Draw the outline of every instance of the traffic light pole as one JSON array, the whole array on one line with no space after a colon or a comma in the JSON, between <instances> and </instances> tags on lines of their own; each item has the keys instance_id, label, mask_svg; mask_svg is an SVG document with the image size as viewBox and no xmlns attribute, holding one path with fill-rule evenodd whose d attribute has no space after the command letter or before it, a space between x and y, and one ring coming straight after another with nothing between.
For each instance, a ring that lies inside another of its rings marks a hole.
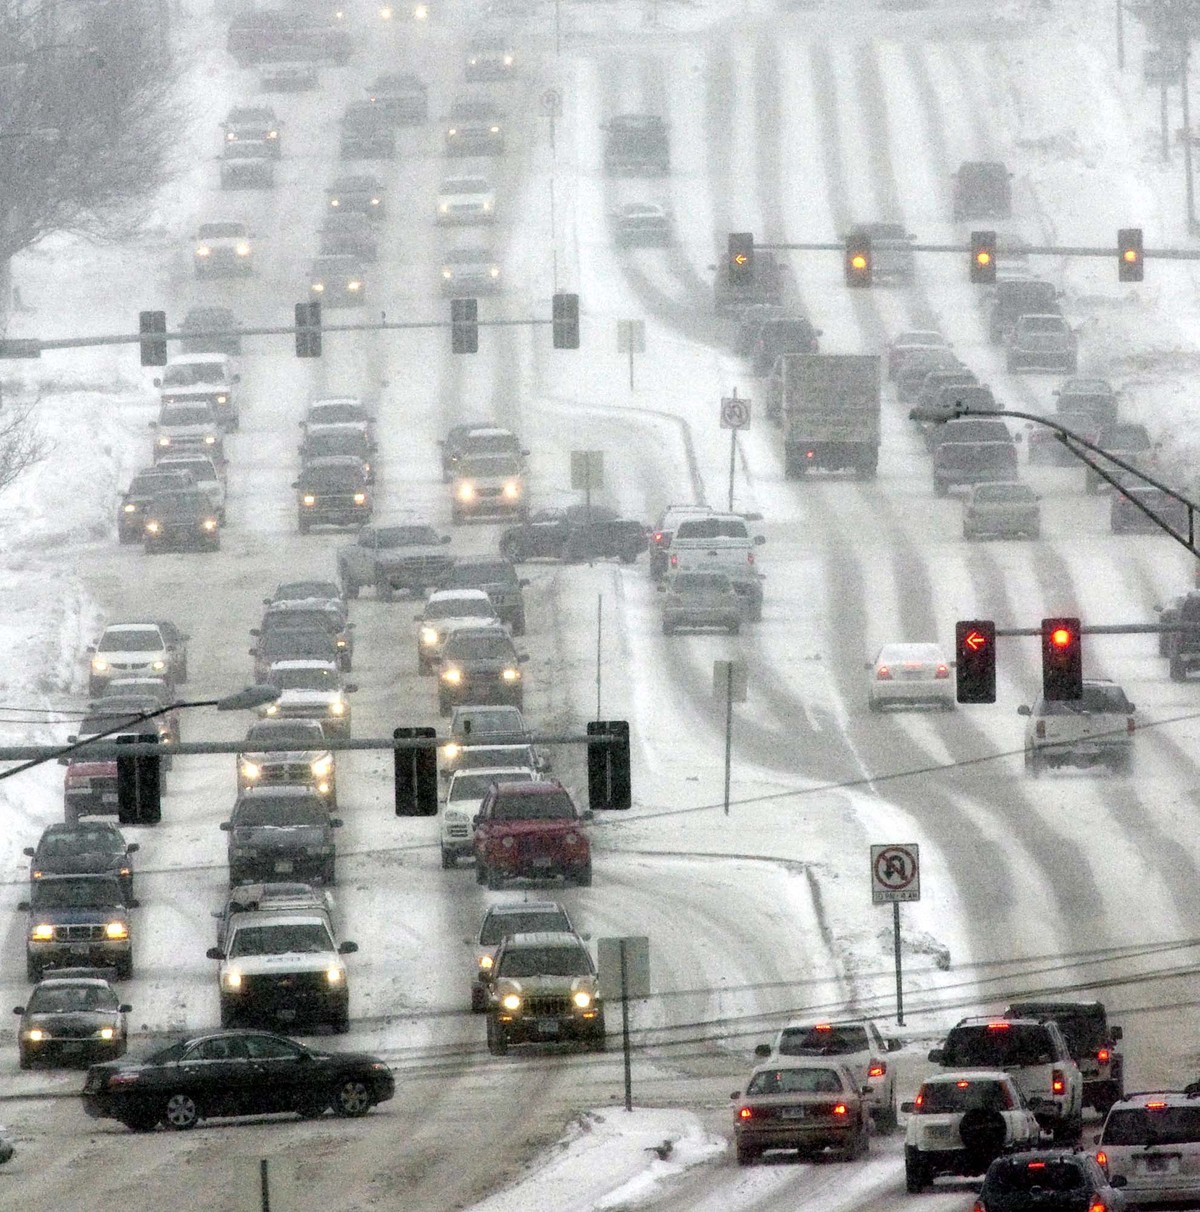
<instances>
[{"instance_id":1,"label":"traffic light pole","mask_svg":"<svg viewBox=\"0 0 1200 1212\"><path fill-rule=\"evenodd\" d=\"M1019 418L1041 425L1054 431L1062 445L1112 487L1123 495L1159 528L1199 559L1200 549L1196 542L1196 511L1200 506L1159 480L1117 455L1107 451L1052 419L1023 411L999 409L952 408L948 409L918 406L910 410L909 417L914 421L938 424L965 417ZM1175 530L1155 511L1136 498L1125 493L1119 479L1106 468L1087 455L1085 451L1097 455L1186 507L1188 521L1186 537Z\"/></svg>"}]
</instances>

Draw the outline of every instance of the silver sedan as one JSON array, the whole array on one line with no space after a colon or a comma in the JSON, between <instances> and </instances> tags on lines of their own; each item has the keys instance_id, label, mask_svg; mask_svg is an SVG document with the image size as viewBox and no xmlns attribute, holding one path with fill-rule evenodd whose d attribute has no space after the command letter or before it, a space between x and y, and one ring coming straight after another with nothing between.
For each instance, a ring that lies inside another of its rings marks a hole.
<instances>
[{"instance_id":1,"label":"silver sedan","mask_svg":"<svg viewBox=\"0 0 1200 1212\"><path fill-rule=\"evenodd\" d=\"M956 686L952 671L952 663L936 643L894 643L883 646L873 662L868 662L866 667L870 675L868 705L871 711L879 711L890 705L912 706L925 704L952 711L956 706Z\"/></svg>"}]
</instances>

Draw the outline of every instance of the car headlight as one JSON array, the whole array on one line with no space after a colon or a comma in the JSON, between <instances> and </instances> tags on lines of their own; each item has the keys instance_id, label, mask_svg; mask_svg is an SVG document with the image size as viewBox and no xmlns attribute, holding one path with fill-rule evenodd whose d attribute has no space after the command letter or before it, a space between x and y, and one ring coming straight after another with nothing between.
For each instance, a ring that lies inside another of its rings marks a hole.
<instances>
[{"instance_id":1,"label":"car headlight","mask_svg":"<svg viewBox=\"0 0 1200 1212\"><path fill-rule=\"evenodd\" d=\"M321 293L325 291L325 287L323 282L314 282L311 288L314 292Z\"/></svg>"},{"instance_id":2,"label":"car headlight","mask_svg":"<svg viewBox=\"0 0 1200 1212\"><path fill-rule=\"evenodd\" d=\"M521 494L521 488L519 482L511 481L505 484L503 488L503 496L509 499L517 499Z\"/></svg>"},{"instance_id":3,"label":"car headlight","mask_svg":"<svg viewBox=\"0 0 1200 1212\"><path fill-rule=\"evenodd\" d=\"M339 717L344 716L348 707L344 701L339 699L330 703L328 709L330 714Z\"/></svg>"},{"instance_id":4,"label":"car headlight","mask_svg":"<svg viewBox=\"0 0 1200 1212\"><path fill-rule=\"evenodd\" d=\"M148 520L145 524L145 529L147 533L154 534L158 534L161 529L160 523L155 520Z\"/></svg>"},{"instance_id":5,"label":"car headlight","mask_svg":"<svg viewBox=\"0 0 1200 1212\"><path fill-rule=\"evenodd\" d=\"M157 443L159 447L165 448L170 446L171 442L171 436L163 434L159 436Z\"/></svg>"},{"instance_id":6,"label":"car headlight","mask_svg":"<svg viewBox=\"0 0 1200 1212\"><path fill-rule=\"evenodd\" d=\"M245 257L251 255L251 247L249 243L245 242L239 242L235 247L236 256Z\"/></svg>"},{"instance_id":7,"label":"car headlight","mask_svg":"<svg viewBox=\"0 0 1200 1212\"><path fill-rule=\"evenodd\" d=\"M422 645L429 647L438 645L439 640L439 634L436 629L429 627L423 627L420 634L420 641Z\"/></svg>"},{"instance_id":8,"label":"car headlight","mask_svg":"<svg viewBox=\"0 0 1200 1212\"><path fill-rule=\"evenodd\" d=\"M195 255L201 258L211 256L211 249L207 246L199 246L195 251Z\"/></svg>"},{"instance_id":9,"label":"car headlight","mask_svg":"<svg viewBox=\"0 0 1200 1212\"><path fill-rule=\"evenodd\" d=\"M243 982L242 973L236 968L228 968L222 975L221 982L222 986L227 990L235 991L241 989Z\"/></svg>"},{"instance_id":10,"label":"car headlight","mask_svg":"<svg viewBox=\"0 0 1200 1212\"><path fill-rule=\"evenodd\" d=\"M230 142L237 141L238 137L237 133L234 131L229 131L226 135L226 140Z\"/></svg>"},{"instance_id":11,"label":"car headlight","mask_svg":"<svg viewBox=\"0 0 1200 1212\"><path fill-rule=\"evenodd\" d=\"M218 526L217 520L214 518L205 518L202 524L205 531L209 532L213 532L217 530Z\"/></svg>"},{"instance_id":12,"label":"car headlight","mask_svg":"<svg viewBox=\"0 0 1200 1212\"><path fill-rule=\"evenodd\" d=\"M354 494L353 501L354 505L363 505L366 503L367 497L365 493L361 492Z\"/></svg>"},{"instance_id":13,"label":"car headlight","mask_svg":"<svg viewBox=\"0 0 1200 1212\"><path fill-rule=\"evenodd\" d=\"M338 208L340 205L340 199L336 198L330 198L330 206L333 208Z\"/></svg>"},{"instance_id":14,"label":"car headlight","mask_svg":"<svg viewBox=\"0 0 1200 1212\"><path fill-rule=\"evenodd\" d=\"M377 197L370 198L370 206L379 206L381 199Z\"/></svg>"},{"instance_id":15,"label":"car headlight","mask_svg":"<svg viewBox=\"0 0 1200 1212\"><path fill-rule=\"evenodd\" d=\"M445 280L450 281L453 277L453 273L452 269L448 267L444 267L442 271L442 275Z\"/></svg>"},{"instance_id":16,"label":"car headlight","mask_svg":"<svg viewBox=\"0 0 1200 1212\"><path fill-rule=\"evenodd\" d=\"M216 439L215 435L210 434L206 434L204 438L205 445L216 445Z\"/></svg>"},{"instance_id":17,"label":"car headlight","mask_svg":"<svg viewBox=\"0 0 1200 1212\"><path fill-rule=\"evenodd\" d=\"M311 772L314 777L318 779L323 779L332 773L334 766L334 759L332 754L327 754L311 763Z\"/></svg>"},{"instance_id":18,"label":"car headlight","mask_svg":"<svg viewBox=\"0 0 1200 1212\"><path fill-rule=\"evenodd\" d=\"M391 20L393 15L393 10L389 7L386 6L379 9L379 16L381 20Z\"/></svg>"},{"instance_id":19,"label":"car headlight","mask_svg":"<svg viewBox=\"0 0 1200 1212\"><path fill-rule=\"evenodd\" d=\"M107 1041L113 1040L117 1034L116 1029L110 1026L106 1026L97 1030L96 1037Z\"/></svg>"},{"instance_id":20,"label":"car headlight","mask_svg":"<svg viewBox=\"0 0 1200 1212\"><path fill-rule=\"evenodd\" d=\"M362 286L361 280L352 280L347 283L347 289L352 292L356 292L360 290Z\"/></svg>"},{"instance_id":21,"label":"car headlight","mask_svg":"<svg viewBox=\"0 0 1200 1212\"><path fill-rule=\"evenodd\" d=\"M249 761L243 761L240 766L240 773L243 778L249 781L253 781L259 779L262 773L262 767L256 763Z\"/></svg>"},{"instance_id":22,"label":"car headlight","mask_svg":"<svg viewBox=\"0 0 1200 1212\"><path fill-rule=\"evenodd\" d=\"M452 685L457 685L461 683L462 679L462 672L459 668L451 667L443 671L441 675L442 679Z\"/></svg>"},{"instance_id":23,"label":"car headlight","mask_svg":"<svg viewBox=\"0 0 1200 1212\"><path fill-rule=\"evenodd\" d=\"M450 128L447 132L447 137L453 137L457 135L457 128Z\"/></svg>"},{"instance_id":24,"label":"car headlight","mask_svg":"<svg viewBox=\"0 0 1200 1212\"><path fill-rule=\"evenodd\" d=\"M270 130L267 135L268 140L278 140L278 130Z\"/></svg>"},{"instance_id":25,"label":"car headlight","mask_svg":"<svg viewBox=\"0 0 1200 1212\"><path fill-rule=\"evenodd\" d=\"M479 967L482 971L490 971L494 964L494 960L493 956L489 954L485 954L480 956L478 961Z\"/></svg>"},{"instance_id":26,"label":"car headlight","mask_svg":"<svg viewBox=\"0 0 1200 1212\"><path fill-rule=\"evenodd\" d=\"M105 927L105 935L106 939L114 941L120 941L128 938L128 926L125 922L119 921L109 921Z\"/></svg>"},{"instance_id":27,"label":"car headlight","mask_svg":"<svg viewBox=\"0 0 1200 1212\"><path fill-rule=\"evenodd\" d=\"M269 703L264 709L264 715L271 716L277 715L279 711L279 707L277 703Z\"/></svg>"},{"instance_id":28,"label":"car headlight","mask_svg":"<svg viewBox=\"0 0 1200 1212\"><path fill-rule=\"evenodd\" d=\"M413 10L413 16L415 20L424 20L428 19L429 13L428 6L424 4L417 4Z\"/></svg>"},{"instance_id":29,"label":"car headlight","mask_svg":"<svg viewBox=\"0 0 1200 1212\"><path fill-rule=\"evenodd\" d=\"M216 396L216 404L226 404L228 401L228 396L224 394L220 394Z\"/></svg>"},{"instance_id":30,"label":"car headlight","mask_svg":"<svg viewBox=\"0 0 1200 1212\"><path fill-rule=\"evenodd\" d=\"M160 659L153 662L151 666L152 670L156 672L163 672L166 668L166 662Z\"/></svg>"},{"instance_id":31,"label":"car headlight","mask_svg":"<svg viewBox=\"0 0 1200 1212\"><path fill-rule=\"evenodd\" d=\"M344 979L344 971L342 967L337 965L332 965L327 969L325 974L328 984L333 985L341 985Z\"/></svg>"},{"instance_id":32,"label":"car headlight","mask_svg":"<svg viewBox=\"0 0 1200 1212\"><path fill-rule=\"evenodd\" d=\"M468 481L461 481L456 490L456 495L459 500L464 501L469 501L474 499L476 494L475 488L472 482Z\"/></svg>"},{"instance_id":33,"label":"car headlight","mask_svg":"<svg viewBox=\"0 0 1200 1212\"><path fill-rule=\"evenodd\" d=\"M34 941L52 941L54 937L54 925L47 923L37 923L31 930L30 938Z\"/></svg>"},{"instance_id":34,"label":"car headlight","mask_svg":"<svg viewBox=\"0 0 1200 1212\"><path fill-rule=\"evenodd\" d=\"M493 207L493 201L486 199L483 202L482 209L486 212L490 212Z\"/></svg>"},{"instance_id":35,"label":"car headlight","mask_svg":"<svg viewBox=\"0 0 1200 1212\"><path fill-rule=\"evenodd\" d=\"M123 512L129 514L137 511L137 506L133 503L126 503L123 507Z\"/></svg>"},{"instance_id":36,"label":"car headlight","mask_svg":"<svg viewBox=\"0 0 1200 1212\"><path fill-rule=\"evenodd\" d=\"M512 66L514 62L514 57L511 55L504 55L503 61L505 66Z\"/></svg>"},{"instance_id":37,"label":"car headlight","mask_svg":"<svg viewBox=\"0 0 1200 1212\"><path fill-rule=\"evenodd\" d=\"M106 672L109 668L109 664L104 658L97 656L92 659L92 670L97 673Z\"/></svg>"},{"instance_id":38,"label":"car headlight","mask_svg":"<svg viewBox=\"0 0 1200 1212\"><path fill-rule=\"evenodd\" d=\"M521 675L520 670L514 667L510 667L503 670L501 676L504 681L509 682L514 682L520 679Z\"/></svg>"},{"instance_id":39,"label":"car headlight","mask_svg":"<svg viewBox=\"0 0 1200 1212\"><path fill-rule=\"evenodd\" d=\"M315 506L316 502L316 498L314 494L305 494L302 498L303 505L310 507Z\"/></svg>"},{"instance_id":40,"label":"car headlight","mask_svg":"<svg viewBox=\"0 0 1200 1212\"><path fill-rule=\"evenodd\" d=\"M489 274L494 280L500 276L500 268L497 266L492 266L489 270Z\"/></svg>"},{"instance_id":41,"label":"car headlight","mask_svg":"<svg viewBox=\"0 0 1200 1212\"><path fill-rule=\"evenodd\" d=\"M497 124L489 128L491 134L500 134L500 128Z\"/></svg>"},{"instance_id":42,"label":"car headlight","mask_svg":"<svg viewBox=\"0 0 1200 1212\"><path fill-rule=\"evenodd\" d=\"M593 999L591 993L585 990L578 990L573 996L573 1002L575 1006L581 1009L585 1009L591 1006Z\"/></svg>"},{"instance_id":43,"label":"car headlight","mask_svg":"<svg viewBox=\"0 0 1200 1212\"><path fill-rule=\"evenodd\" d=\"M440 203L438 208L439 212L443 214L448 213L449 209L449 203L445 202Z\"/></svg>"},{"instance_id":44,"label":"car headlight","mask_svg":"<svg viewBox=\"0 0 1200 1212\"><path fill-rule=\"evenodd\" d=\"M455 742L449 742L443 748L443 755L446 760L453 761L458 757L461 751L461 747Z\"/></svg>"},{"instance_id":45,"label":"car headlight","mask_svg":"<svg viewBox=\"0 0 1200 1212\"><path fill-rule=\"evenodd\" d=\"M507 993L501 1000L501 1005L506 1011L515 1012L521 1008L522 1000L518 994L514 993Z\"/></svg>"},{"instance_id":46,"label":"car headlight","mask_svg":"<svg viewBox=\"0 0 1200 1212\"><path fill-rule=\"evenodd\" d=\"M335 642L337 649L346 649L348 642L346 638L339 636Z\"/></svg>"}]
</instances>

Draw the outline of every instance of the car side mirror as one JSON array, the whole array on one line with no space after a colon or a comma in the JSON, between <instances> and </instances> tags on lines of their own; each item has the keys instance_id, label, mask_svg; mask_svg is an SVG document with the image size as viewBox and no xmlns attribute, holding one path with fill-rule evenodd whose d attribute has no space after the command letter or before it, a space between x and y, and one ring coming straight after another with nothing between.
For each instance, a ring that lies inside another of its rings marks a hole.
<instances>
[{"instance_id":1,"label":"car side mirror","mask_svg":"<svg viewBox=\"0 0 1200 1212\"><path fill-rule=\"evenodd\" d=\"M441 536L440 543L443 545L448 545L451 541L451 536L448 534Z\"/></svg>"},{"instance_id":2,"label":"car side mirror","mask_svg":"<svg viewBox=\"0 0 1200 1212\"><path fill-rule=\"evenodd\" d=\"M254 656L256 655L256 650L253 648L247 650L249 655Z\"/></svg>"},{"instance_id":3,"label":"car side mirror","mask_svg":"<svg viewBox=\"0 0 1200 1212\"><path fill-rule=\"evenodd\" d=\"M529 654L525 653L518 653L518 663L523 663L528 662L529 658Z\"/></svg>"},{"instance_id":4,"label":"car side mirror","mask_svg":"<svg viewBox=\"0 0 1200 1212\"><path fill-rule=\"evenodd\" d=\"M667 588L666 584L660 582L657 586L657 592L661 593L665 593Z\"/></svg>"},{"instance_id":5,"label":"car side mirror","mask_svg":"<svg viewBox=\"0 0 1200 1212\"><path fill-rule=\"evenodd\" d=\"M131 854L140 850L140 844L136 842L126 845L126 853Z\"/></svg>"},{"instance_id":6,"label":"car side mirror","mask_svg":"<svg viewBox=\"0 0 1200 1212\"><path fill-rule=\"evenodd\" d=\"M767 538L763 535L759 534L754 536L753 542L755 546L760 546L765 544Z\"/></svg>"},{"instance_id":7,"label":"car side mirror","mask_svg":"<svg viewBox=\"0 0 1200 1212\"><path fill-rule=\"evenodd\" d=\"M359 688L358 683L346 683L343 688L344 693L355 693Z\"/></svg>"},{"instance_id":8,"label":"car side mirror","mask_svg":"<svg viewBox=\"0 0 1200 1212\"><path fill-rule=\"evenodd\" d=\"M148 428L153 430L158 428L158 422L153 420L148 423Z\"/></svg>"},{"instance_id":9,"label":"car side mirror","mask_svg":"<svg viewBox=\"0 0 1200 1212\"><path fill-rule=\"evenodd\" d=\"M338 946L338 954L350 954L358 951L358 944L353 941L345 941Z\"/></svg>"},{"instance_id":10,"label":"car side mirror","mask_svg":"<svg viewBox=\"0 0 1200 1212\"><path fill-rule=\"evenodd\" d=\"M123 1013L125 1014L132 1013L133 1007L131 1004L121 1003L118 1008L119 1013Z\"/></svg>"},{"instance_id":11,"label":"car side mirror","mask_svg":"<svg viewBox=\"0 0 1200 1212\"><path fill-rule=\"evenodd\" d=\"M16 1006L13 1010L13 1014L21 1015L25 1013L25 1006Z\"/></svg>"},{"instance_id":12,"label":"car side mirror","mask_svg":"<svg viewBox=\"0 0 1200 1212\"><path fill-rule=\"evenodd\" d=\"M483 819L482 815L477 815L472 818L472 823L473 827L478 828L481 823Z\"/></svg>"},{"instance_id":13,"label":"car side mirror","mask_svg":"<svg viewBox=\"0 0 1200 1212\"><path fill-rule=\"evenodd\" d=\"M872 1094L872 1087L868 1084L864 1084L860 1089L860 1093L865 1096Z\"/></svg>"},{"instance_id":14,"label":"car side mirror","mask_svg":"<svg viewBox=\"0 0 1200 1212\"><path fill-rule=\"evenodd\" d=\"M531 582L528 578L521 578L518 582L519 587L524 588L529 586Z\"/></svg>"},{"instance_id":15,"label":"car side mirror","mask_svg":"<svg viewBox=\"0 0 1200 1212\"><path fill-rule=\"evenodd\" d=\"M250 630L250 634L256 637L261 635L261 630L257 628Z\"/></svg>"},{"instance_id":16,"label":"car side mirror","mask_svg":"<svg viewBox=\"0 0 1200 1212\"><path fill-rule=\"evenodd\" d=\"M232 377L232 382L237 383L241 382L241 377L240 373L235 373Z\"/></svg>"},{"instance_id":17,"label":"car side mirror","mask_svg":"<svg viewBox=\"0 0 1200 1212\"><path fill-rule=\"evenodd\" d=\"M232 822L227 820L220 822L219 827L220 831L229 832L232 830Z\"/></svg>"},{"instance_id":18,"label":"car side mirror","mask_svg":"<svg viewBox=\"0 0 1200 1212\"><path fill-rule=\"evenodd\" d=\"M329 823L330 828L338 828L343 827L344 821L340 818L330 818Z\"/></svg>"},{"instance_id":19,"label":"car side mirror","mask_svg":"<svg viewBox=\"0 0 1200 1212\"><path fill-rule=\"evenodd\" d=\"M413 621L419 623L423 622L424 618L423 614L419 613L413 616Z\"/></svg>"},{"instance_id":20,"label":"car side mirror","mask_svg":"<svg viewBox=\"0 0 1200 1212\"><path fill-rule=\"evenodd\" d=\"M594 812L592 809L588 808L581 813L581 819L585 821L590 821L594 820Z\"/></svg>"},{"instance_id":21,"label":"car side mirror","mask_svg":"<svg viewBox=\"0 0 1200 1212\"><path fill-rule=\"evenodd\" d=\"M894 1038L888 1038L886 1045L888 1052L894 1052L902 1050L904 1045L902 1040Z\"/></svg>"},{"instance_id":22,"label":"car side mirror","mask_svg":"<svg viewBox=\"0 0 1200 1212\"><path fill-rule=\"evenodd\" d=\"M211 947L206 950L206 958L219 961L224 958L223 952L218 947Z\"/></svg>"},{"instance_id":23,"label":"car side mirror","mask_svg":"<svg viewBox=\"0 0 1200 1212\"><path fill-rule=\"evenodd\" d=\"M152 380L153 385L156 387L162 387L162 378L157 377Z\"/></svg>"},{"instance_id":24,"label":"car side mirror","mask_svg":"<svg viewBox=\"0 0 1200 1212\"><path fill-rule=\"evenodd\" d=\"M1017 708L1017 714L1021 716L1030 716L1032 713L1032 708L1028 705L1022 705Z\"/></svg>"},{"instance_id":25,"label":"car side mirror","mask_svg":"<svg viewBox=\"0 0 1200 1212\"><path fill-rule=\"evenodd\" d=\"M1136 712L1136 705L1132 703L1128 703L1126 710L1127 714L1131 715Z\"/></svg>"},{"instance_id":26,"label":"car side mirror","mask_svg":"<svg viewBox=\"0 0 1200 1212\"><path fill-rule=\"evenodd\" d=\"M915 1102L911 1100L901 1102L899 1110L906 1114L914 1114L916 1109Z\"/></svg>"},{"instance_id":27,"label":"car side mirror","mask_svg":"<svg viewBox=\"0 0 1200 1212\"><path fill-rule=\"evenodd\" d=\"M1123 1039L1123 1028L1119 1025L1114 1025L1110 1027L1109 1031L1111 1039L1115 1042Z\"/></svg>"},{"instance_id":28,"label":"car side mirror","mask_svg":"<svg viewBox=\"0 0 1200 1212\"><path fill-rule=\"evenodd\" d=\"M299 481L293 481L290 486L293 489L299 489Z\"/></svg>"},{"instance_id":29,"label":"car side mirror","mask_svg":"<svg viewBox=\"0 0 1200 1212\"><path fill-rule=\"evenodd\" d=\"M31 903L27 900L18 901L17 907L18 911L27 912L31 910Z\"/></svg>"},{"instance_id":30,"label":"car side mirror","mask_svg":"<svg viewBox=\"0 0 1200 1212\"><path fill-rule=\"evenodd\" d=\"M930 1063L941 1064L944 1053L943 1049L933 1049L928 1054L927 1058Z\"/></svg>"},{"instance_id":31,"label":"car side mirror","mask_svg":"<svg viewBox=\"0 0 1200 1212\"><path fill-rule=\"evenodd\" d=\"M731 1093L730 1098L733 1099L739 1099L741 1096L741 1091L736 1090Z\"/></svg>"},{"instance_id":32,"label":"car side mirror","mask_svg":"<svg viewBox=\"0 0 1200 1212\"><path fill-rule=\"evenodd\" d=\"M761 1058L768 1058L771 1054L771 1048L769 1044L762 1043L755 1046L754 1051L754 1056Z\"/></svg>"},{"instance_id":33,"label":"car side mirror","mask_svg":"<svg viewBox=\"0 0 1200 1212\"><path fill-rule=\"evenodd\" d=\"M61 765L66 766L70 764L70 758L64 755L65 756L61 756L57 759L57 763Z\"/></svg>"},{"instance_id":34,"label":"car side mirror","mask_svg":"<svg viewBox=\"0 0 1200 1212\"><path fill-rule=\"evenodd\" d=\"M69 744L74 744L79 741L79 737L74 734L68 734L67 740Z\"/></svg>"},{"instance_id":35,"label":"car side mirror","mask_svg":"<svg viewBox=\"0 0 1200 1212\"><path fill-rule=\"evenodd\" d=\"M23 850L23 854L30 857L34 857L36 853L35 847L25 847Z\"/></svg>"}]
</instances>

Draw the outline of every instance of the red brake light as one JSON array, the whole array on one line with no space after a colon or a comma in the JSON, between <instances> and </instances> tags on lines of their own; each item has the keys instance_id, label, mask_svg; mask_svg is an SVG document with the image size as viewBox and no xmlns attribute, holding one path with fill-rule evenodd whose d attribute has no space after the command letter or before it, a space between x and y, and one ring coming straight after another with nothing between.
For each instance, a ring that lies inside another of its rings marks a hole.
<instances>
[{"instance_id":1,"label":"red brake light","mask_svg":"<svg viewBox=\"0 0 1200 1212\"><path fill-rule=\"evenodd\" d=\"M1165 1101L1151 1101L1146 1104L1146 1110L1160 1110L1165 1109L1167 1105Z\"/></svg>"},{"instance_id":2,"label":"red brake light","mask_svg":"<svg viewBox=\"0 0 1200 1212\"><path fill-rule=\"evenodd\" d=\"M742 1106L739 1110L738 1114L740 1119L746 1120L752 1117L752 1111L750 1107Z\"/></svg>"},{"instance_id":3,"label":"red brake light","mask_svg":"<svg viewBox=\"0 0 1200 1212\"><path fill-rule=\"evenodd\" d=\"M1135 722L1132 716L1127 718L1126 727L1127 734L1132 735L1135 731L1136 727Z\"/></svg>"},{"instance_id":4,"label":"red brake light","mask_svg":"<svg viewBox=\"0 0 1200 1212\"><path fill-rule=\"evenodd\" d=\"M923 1093L918 1093L914 1101L914 1106L919 1110L923 1106L924 1098Z\"/></svg>"},{"instance_id":5,"label":"red brake light","mask_svg":"<svg viewBox=\"0 0 1200 1212\"><path fill-rule=\"evenodd\" d=\"M673 554L670 558L670 564L673 568L678 566L678 554Z\"/></svg>"},{"instance_id":6,"label":"red brake light","mask_svg":"<svg viewBox=\"0 0 1200 1212\"><path fill-rule=\"evenodd\" d=\"M970 1082L966 1080L959 1080L956 1084L956 1088L961 1089L966 1089L970 1087Z\"/></svg>"},{"instance_id":7,"label":"red brake light","mask_svg":"<svg viewBox=\"0 0 1200 1212\"><path fill-rule=\"evenodd\" d=\"M1090 1204L1088 1212L1107 1212L1107 1206L1102 1202L1098 1200Z\"/></svg>"},{"instance_id":8,"label":"red brake light","mask_svg":"<svg viewBox=\"0 0 1200 1212\"><path fill-rule=\"evenodd\" d=\"M1052 1079L1051 1086L1053 1094L1062 1094L1065 1089L1065 1078L1062 1070L1054 1069L1052 1072Z\"/></svg>"},{"instance_id":9,"label":"red brake light","mask_svg":"<svg viewBox=\"0 0 1200 1212\"><path fill-rule=\"evenodd\" d=\"M847 1113L847 1108L845 1104L836 1104L832 1109L832 1114L835 1116L845 1116Z\"/></svg>"},{"instance_id":10,"label":"red brake light","mask_svg":"<svg viewBox=\"0 0 1200 1212\"><path fill-rule=\"evenodd\" d=\"M867 1072L867 1076L871 1078L876 1078L884 1076L887 1071L886 1062L875 1059L871 1059Z\"/></svg>"},{"instance_id":11,"label":"red brake light","mask_svg":"<svg viewBox=\"0 0 1200 1212\"><path fill-rule=\"evenodd\" d=\"M1036 724L1035 729L1035 734L1038 739L1044 739L1046 735L1046 728L1045 721L1039 719Z\"/></svg>"},{"instance_id":12,"label":"red brake light","mask_svg":"<svg viewBox=\"0 0 1200 1212\"><path fill-rule=\"evenodd\" d=\"M813 1029L817 1031L827 1032L831 1030L831 1025L827 1023L820 1023L815 1025Z\"/></svg>"},{"instance_id":13,"label":"red brake light","mask_svg":"<svg viewBox=\"0 0 1200 1212\"><path fill-rule=\"evenodd\" d=\"M949 677L949 668L944 664L939 664L936 669L935 674L935 679L944 679Z\"/></svg>"},{"instance_id":14,"label":"red brake light","mask_svg":"<svg viewBox=\"0 0 1200 1212\"><path fill-rule=\"evenodd\" d=\"M663 532L655 532L653 536L653 540L656 545L661 545L663 541Z\"/></svg>"},{"instance_id":15,"label":"red brake light","mask_svg":"<svg viewBox=\"0 0 1200 1212\"><path fill-rule=\"evenodd\" d=\"M811 459L815 457L815 451L811 450L807 450L805 456L807 459Z\"/></svg>"},{"instance_id":16,"label":"red brake light","mask_svg":"<svg viewBox=\"0 0 1200 1212\"><path fill-rule=\"evenodd\" d=\"M1112 1057L1109 1049L1102 1047L1097 1054L1097 1058L1100 1063L1108 1063Z\"/></svg>"},{"instance_id":17,"label":"red brake light","mask_svg":"<svg viewBox=\"0 0 1200 1212\"><path fill-rule=\"evenodd\" d=\"M876 672L876 676L877 680L891 680L892 676L890 669L886 666L878 666Z\"/></svg>"},{"instance_id":18,"label":"red brake light","mask_svg":"<svg viewBox=\"0 0 1200 1212\"><path fill-rule=\"evenodd\" d=\"M1028 1163L1027 1168L1031 1170L1038 1169L1044 1169L1047 1164L1043 1161L1033 1161Z\"/></svg>"},{"instance_id":19,"label":"red brake light","mask_svg":"<svg viewBox=\"0 0 1200 1212\"><path fill-rule=\"evenodd\" d=\"M1108 1162L1107 1154L1102 1149L1096 1153L1095 1158L1098 1164L1102 1167L1107 1168Z\"/></svg>"},{"instance_id":20,"label":"red brake light","mask_svg":"<svg viewBox=\"0 0 1200 1212\"><path fill-rule=\"evenodd\" d=\"M751 551L747 553L747 563L752 566L755 562L755 554Z\"/></svg>"},{"instance_id":21,"label":"red brake light","mask_svg":"<svg viewBox=\"0 0 1200 1212\"><path fill-rule=\"evenodd\" d=\"M986 1208L981 1200L976 1200L972 1208L972 1212L986 1212Z\"/></svg>"},{"instance_id":22,"label":"red brake light","mask_svg":"<svg viewBox=\"0 0 1200 1212\"><path fill-rule=\"evenodd\" d=\"M988 1025L988 1030L992 1031L1001 1030L1008 1030L1010 1027L1010 1023L1003 1021L991 1022Z\"/></svg>"}]
</instances>

